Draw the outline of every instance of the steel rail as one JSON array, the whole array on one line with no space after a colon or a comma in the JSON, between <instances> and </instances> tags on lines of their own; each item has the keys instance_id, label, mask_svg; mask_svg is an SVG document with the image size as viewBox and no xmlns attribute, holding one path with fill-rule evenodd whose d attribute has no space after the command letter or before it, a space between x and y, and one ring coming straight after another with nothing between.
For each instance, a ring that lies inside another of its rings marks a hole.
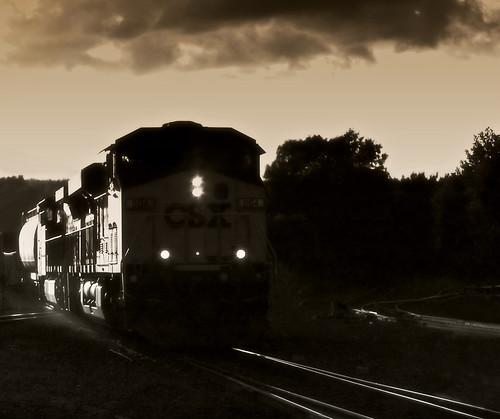
<instances>
[{"instance_id":1,"label":"steel rail","mask_svg":"<svg viewBox=\"0 0 500 419\"><path fill-rule=\"evenodd\" d=\"M500 412L498 411L471 404L466 403L451 399L434 395L398 387L370 381L333 372L318 368L296 363L278 358L239 348L233 348L235 351L288 366L310 372L330 378L366 388L375 391L391 395L452 413L466 417L473 418L484 418L484 416L476 416L487 414L491 416L500 418ZM468 413L458 409L461 408L475 413ZM455 408L448 407L445 405L454 406Z\"/></svg>"},{"instance_id":2,"label":"steel rail","mask_svg":"<svg viewBox=\"0 0 500 419\"><path fill-rule=\"evenodd\" d=\"M410 316L412 321L415 321L424 325L432 327L466 331L482 333L489 333L496 334L500 333L500 324L488 323L466 320L444 317L424 315L400 309L400 311Z\"/></svg>"},{"instance_id":3,"label":"steel rail","mask_svg":"<svg viewBox=\"0 0 500 419\"><path fill-rule=\"evenodd\" d=\"M198 360L186 357L182 357L183 360L199 368L224 378L246 389L270 398L286 405L286 406L294 408L314 417L334 419L341 418L372 419L374 418L364 415L312 398L249 378L222 368L207 364Z\"/></svg>"},{"instance_id":4,"label":"steel rail","mask_svg":"<svg viewBox=\"0 0 500 419\"><path fill-rule=\"evenodd\" d=\"M368 307L374 307L379 306L384 310L391 312L395 320L400 319L400 315L405 315L404 320L413 320L430 326L445 327L453 329L461 329L469 331L474 331L492 333L500 333L500 325L495 323L491 323L447 317L421 314L403 309L401 306L405 304L458 298L464 295L469 291L480 290L493 290L496 288L500 289L500 285L495 286L479 287L466 287L461 290L448 289L442 291L438 294L426 297L371 302L366 304L360 309L355 309L355 312L362 314L371 314L381 318L389 319L390 317L382 314L375 310L369 310Z\"/></svg>"},{"instance_id":5,"label":"steel rail","mask_svg":"<svg viewBox=\"0 0 500 419\"><path fill-rule=\"evenodd\" d=\"M57 311L56 311L49 311L45 312L40 312L20 313L8 314L0 315L0 322L10 322L36 319L53 315L63 314Z\"/></svg>"}]
</instances>

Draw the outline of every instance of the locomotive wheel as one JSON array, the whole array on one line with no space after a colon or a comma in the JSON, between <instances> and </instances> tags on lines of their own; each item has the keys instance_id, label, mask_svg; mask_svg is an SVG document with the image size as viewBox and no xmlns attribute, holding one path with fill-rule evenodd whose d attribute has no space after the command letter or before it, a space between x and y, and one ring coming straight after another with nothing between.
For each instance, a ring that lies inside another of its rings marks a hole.
<instances>
[{"instance_id":1,"label":"locomotive wheel","mask_svg":"<svg viewBox=\"0 0 500 419\"><path fill-rule=\"evenodd\" d=\"M55 279L55 296L57 303L59 307L57 307L64 310L68 307L67 306L65 299L65 294L66 290L60 278Z\"/></svg>"}]
</instances>

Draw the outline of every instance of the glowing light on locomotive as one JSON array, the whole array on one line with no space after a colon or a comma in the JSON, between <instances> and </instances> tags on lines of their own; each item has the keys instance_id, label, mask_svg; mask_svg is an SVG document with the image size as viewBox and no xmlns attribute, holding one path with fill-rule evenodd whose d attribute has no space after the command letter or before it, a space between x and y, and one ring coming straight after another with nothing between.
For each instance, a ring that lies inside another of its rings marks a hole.
<instances>
[{"instance_id":1,"label":"glowing light on locomotive","mask_svg":"<svg viewBox=\"0 0 500 419\"><path fill-rule=\"evenodd\" d=\"M202 177L198 176L196 176L192 181L192 185L195 187L199 187L201 186L203 181Z\"/></svg>"},{"instance_id":2,"label":"glowing light on locomotive","mask_svg":"<svg viewBox=\"0 0 500 419\"><path fill-rule=\"evenodd\" d=\"M203 190L202 186L203 182L203 178L199 176L197 176L193 178L191 183L192 183L193 188L192 191L192 195L197 198L201 196L203 194Z\"/></svg>"},{"instance_id":3,"label":"glowing light on locomotive","mask_svg":"<svg viewBox=\"0 0 500 419\"><path fill-rule=\"evenodd\" d=\"M165 260L169 259L171 254L170 253L168 250L165 249L160 252L160 257Z\"/></svg>"},{"instance_id":4,"label":"glowing light on locomotive","mask_svg":"<svg viewBox=\"0 0 500 419\"><path fill-rule=\"evenodd\" d=\"M244 259L246 256L246 251L243 249L238 249L236 252L236 257L239 259Z\"/></svg>"}]
</instances>

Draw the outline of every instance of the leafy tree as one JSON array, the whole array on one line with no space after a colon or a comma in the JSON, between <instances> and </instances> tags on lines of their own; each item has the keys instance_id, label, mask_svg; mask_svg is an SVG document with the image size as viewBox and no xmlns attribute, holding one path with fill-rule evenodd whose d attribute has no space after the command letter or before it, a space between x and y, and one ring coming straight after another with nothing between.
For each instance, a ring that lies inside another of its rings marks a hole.
<instances>
[{"instance_id":1,"label":"leafy tree","mask_svg":"<svg viewBox=\"0 0 500 419\"><path fill-rule=\"evenodd\" d=\"M265 180L270 200L269 210L271 234L281 260L297 270L309 271L312 266L327 274L350 279L357 277L364 281L386 277L453 275L478 283L490 283L500 278L500 180L500 136L488 128L475 136L472 146L455 172L440 179L436 176L428 178L422 173L398 180L389 178L384 166L387 156L382 153L381 146L351 130L341 136L329 140L318 136L286 141L279 149L276 161L266 168Z\"/></svg>"},{"instance_id":2,"label":"leafy tree","mask_svg":"<svg viewBox=\"0 0 500 419\"><path fill-rule=\"evenodd\" d=\"M497 165L500 158L500 135L495 134L493 130L489 127L485 129L485 130L474 136L474 141L470 150L466 150L466 160L461 161L460 166L457 170L458 173L468 176L471 175L479 175L489 166L496 163Z\"/></svg>"},{"instance_id":3,"label":"leafy tree","mask_svg":"<svg viewBox=\"0 0 500 419\"><path fill-rule=\"evenodd\" d=\"M266 168L264 176L269 193L269 205L271 238L278 249L278 253L286 263L306 269L312 264L341 275L352 274L355 265L359 274L377 270L385 263L383 250L386 243L388 223L390 219L390 187L389 178L384 165L387 155L382 153L381 146L350 129L344 135L328 140L318 136L312 136L302 140L289 140L279 147L276 160ZM288 229L287 238L308 247L307 234L312 234L315 239L314 252L286 252L291 246L279 240ZM298 232L296 220L301 220L302 234ZM280 230L280 237L272 234Z\"/></svg>"},{"instance_id":4,"label":"leafy tree","mask_svg":"<svg viewBox=\"0 0 500 419\"><path fill-rule=\"evenodd\" d=\"M434 233L434 245L436 252L436 257L439 262L440 269L440 273L464 278L470 274L472 265L471 254L471 246L469 218L467 210L467 201L463 176L457 172L457 173L447 175L439 180L437 187L432 200L433 205Z\"/></svg>"},{"instance_id":5,"label":"leafy tree","mask_svg":"<svg viewBox=\"0 0 500 419\"><path fill-rule=\"evenodd\" d=\"M474 136L474 142L471 150L466 151L467 159L461 162L460 167L457 171L463 178L466 188L465 192L469 200L469 211L474 218L477 218L475 213L485 216L496 219L497 215L500 210L500 194L498 194L500 183L500 135L495 134L491 128L487 128L486 130Z\"/></svg>"},{"instance_id":6,"label":"leafy tree","mask_svg":"<svg viewBox=\"0 0 500 419\"><path fill-rule=\"evenodd\" d=\"M64 184L64 181L25 179L21 176L13 176L11 177L0 178L0 232L8 235L16 236L21 226L21 213L29 210L36 206L39 201L49 196Z\"/></svg>"},{"instance_id":7,"label":"leafy tree","mask_svg":"<svg viewBox=\"0 0 500 419\"><path fill-rule=\"evenodd\" d=\"M423 173L412 173L409 178L404 178L393 183L394 203L394 215L393 222L395 246L394 253L398 262L396 267L399 274L407 276L424 275L434 268L434 232L433 199L437 186L437 176L428 177Z\"/></svg>"},{"instance_id":8,"label":"leafy tree","mask_svg":"<svg viewBox=\"0 0 500 419\"><path fill-rule=\"evenodd\" d=\"M464 185L464 193L466 200L466 207L468 218L467 228L469 232L471 261L477 280L500 277L500 259L497 254L500 246L500 135L495 134L490 127L474 136L474 141L471 149L466 151L466 160L462 161L456 172L462 177Z\"/></svg>"},{"instance_id":9,"label":"leafy tree","mask_svg":"<svg viewBox=\"0 0 500 419\"><path fill-rule=\"evenodd\" d=\"M304 197L311 198L311 194L320 199L318 204L330 196L332 186L349 186L349 177L354 171L371 170L385 173L384 165L387 155L381 152L381 146L375 143L370 139L366 139L350 128L343 136L327 140L318 135L309 137L304 140L288 140L278 148L276 160L269 166L267 166L264 176L270 191L271 203L271 212L295 211L305 205L310 209L312 205L304 201Z\"/></svg>"}]
</instances>

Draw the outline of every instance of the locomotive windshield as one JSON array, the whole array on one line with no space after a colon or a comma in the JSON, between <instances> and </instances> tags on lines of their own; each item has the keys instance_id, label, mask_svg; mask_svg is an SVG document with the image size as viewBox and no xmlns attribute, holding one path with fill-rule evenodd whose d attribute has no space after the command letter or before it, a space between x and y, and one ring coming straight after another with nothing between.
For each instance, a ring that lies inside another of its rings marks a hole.
<instances>
[{"instance_id":1,"label":"locomotive windshield","mask_svg":"<svg viewBox=\"0 0 500 419\"><path fill-rule=\"evenodd\" d=\"M259 156L262 151L251 138L245 136L233 130L200 128L188 130L180 130L152 129L144 128L136 131L130 137L117 141L115 148L118 174L124 187L130 186L183 170L193 169L202 170L211 170L254 183L260 182Z\"/></svg>"}]
</instances>

